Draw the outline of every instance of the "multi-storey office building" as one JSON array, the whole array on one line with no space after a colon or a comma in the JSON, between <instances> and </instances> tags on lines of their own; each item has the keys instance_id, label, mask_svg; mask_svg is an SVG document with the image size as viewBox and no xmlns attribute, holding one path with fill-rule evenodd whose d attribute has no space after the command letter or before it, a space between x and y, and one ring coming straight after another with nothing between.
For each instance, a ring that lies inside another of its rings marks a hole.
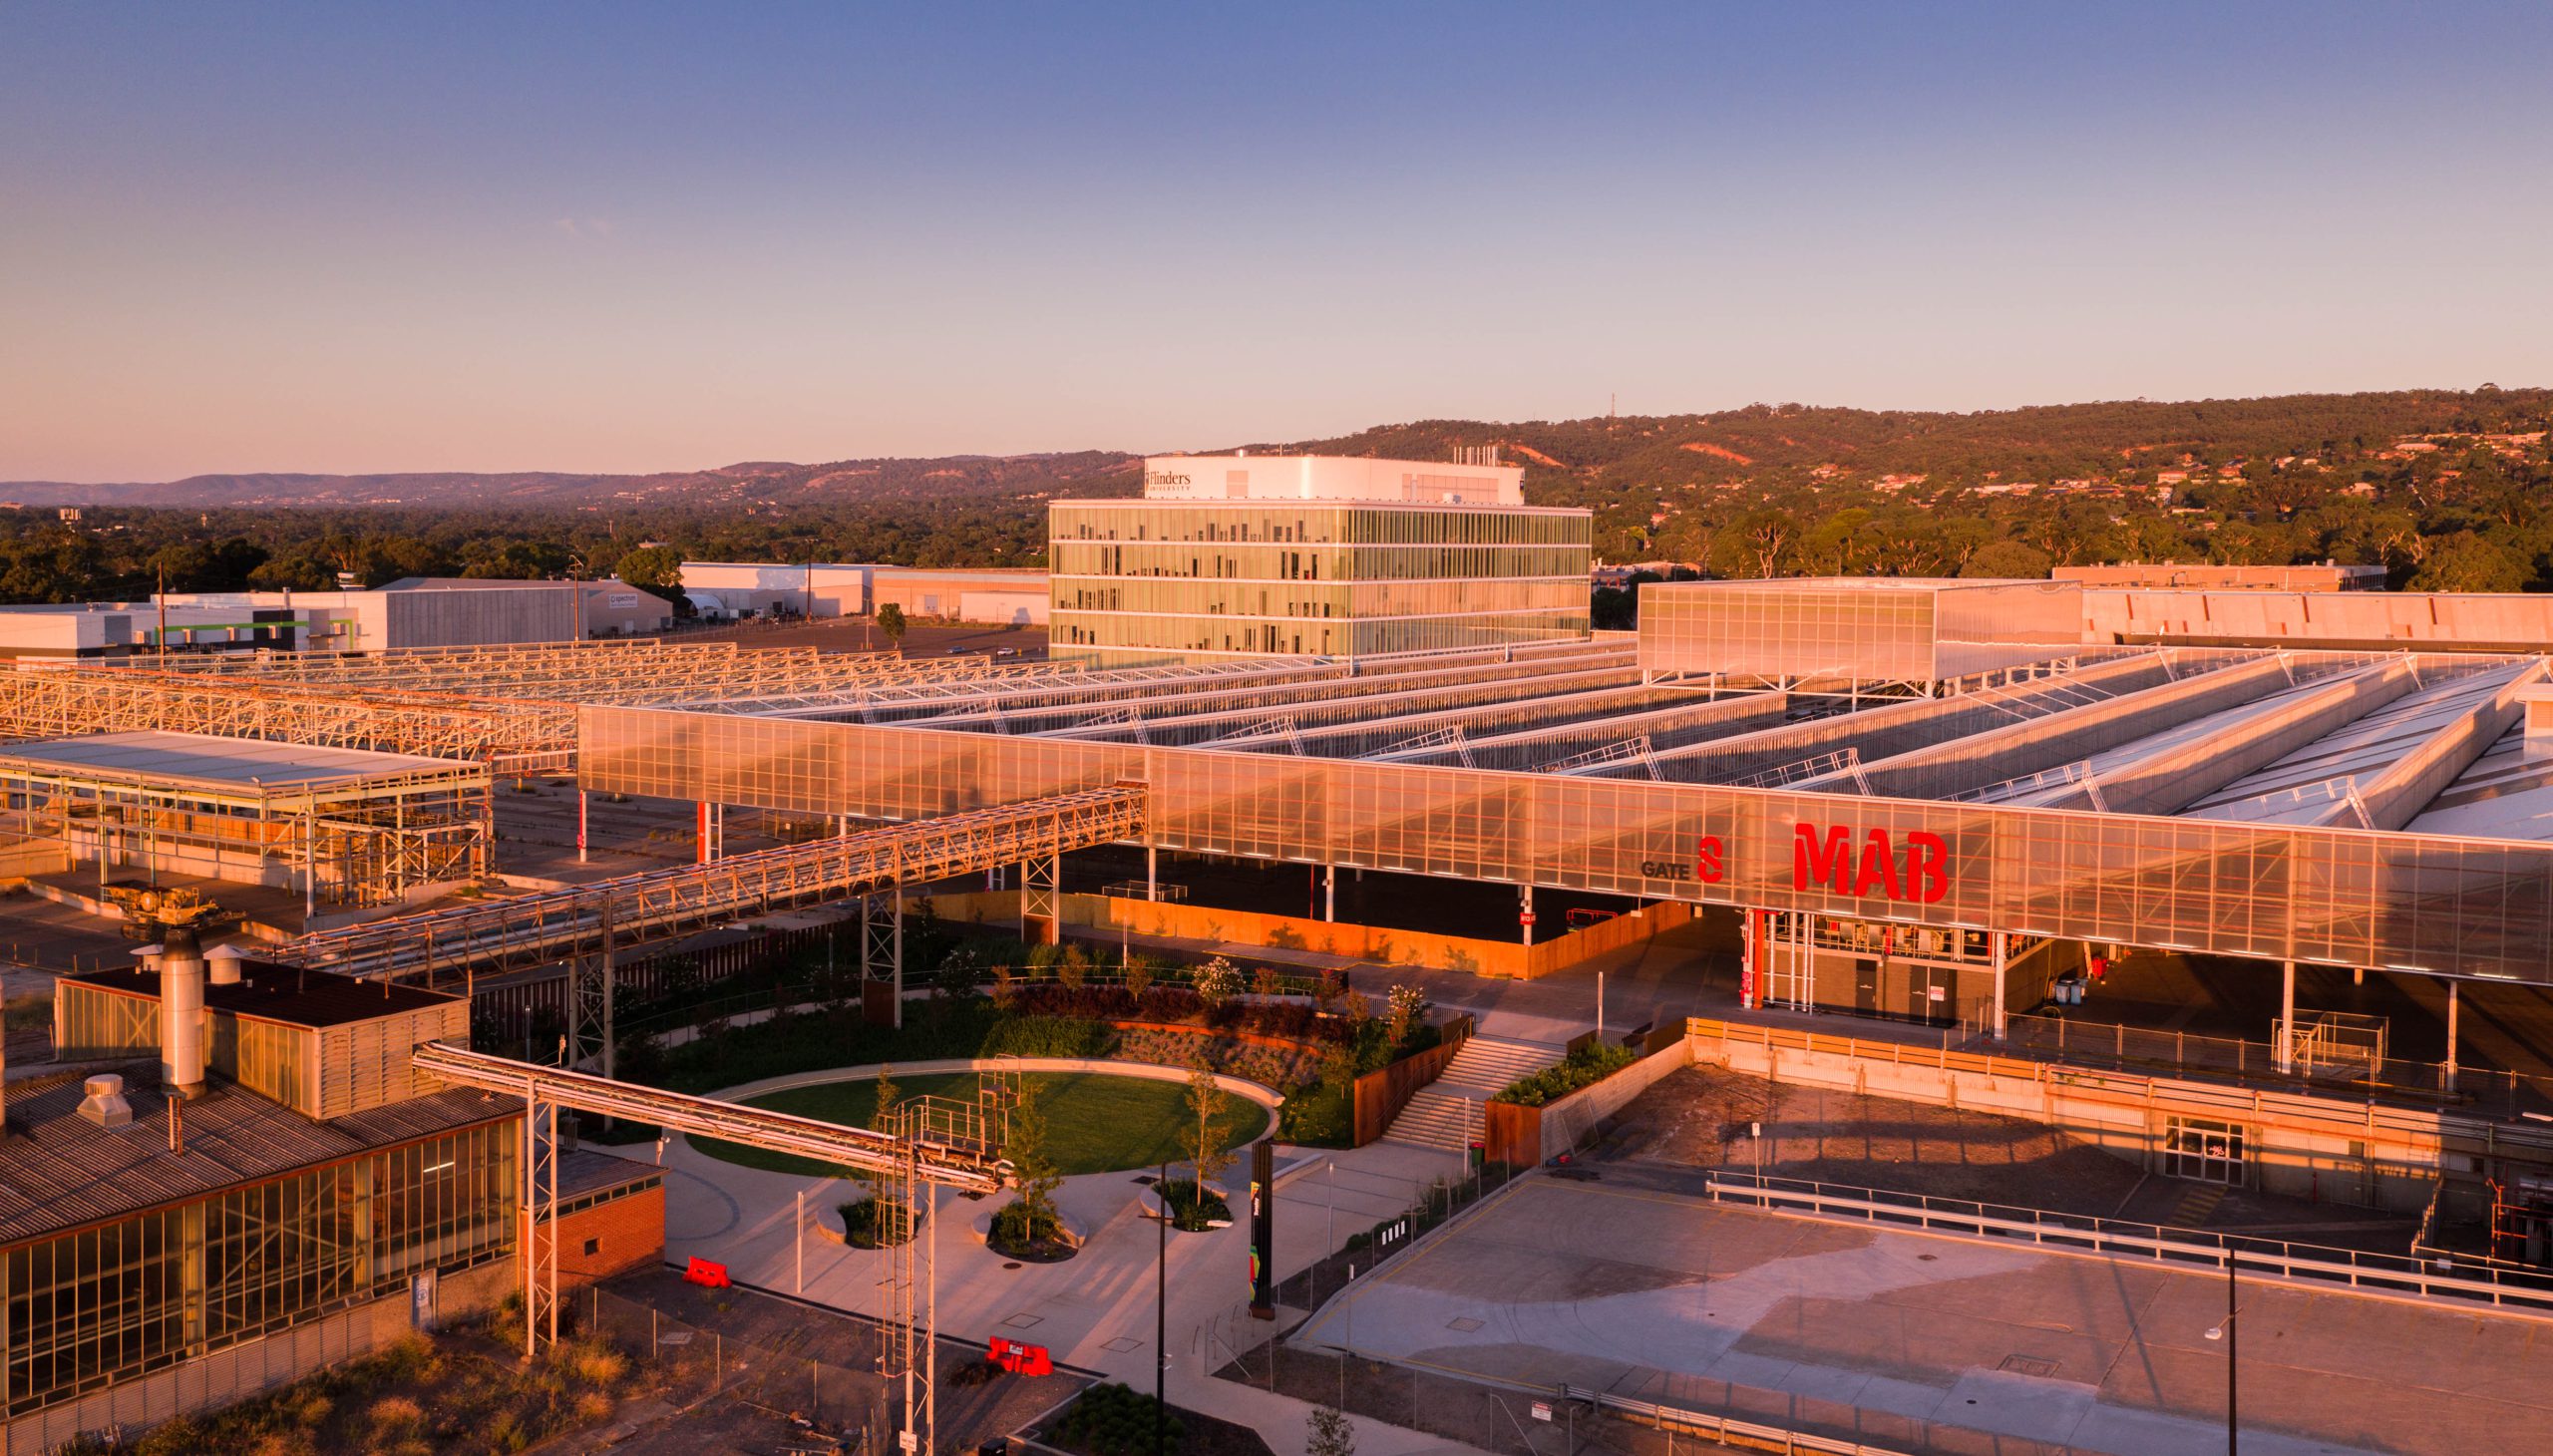
<instances>
[{"instance_id":1,"label":"multi-storey office building","mask_svg":"<svg viewBox=\"0 0 2553 1456\"><path fill-rule=\"evenodd\" d=\"M1058 501L1049 509L1053 654L1096 663L1278 653L1352 657L1421 650L1490 647L1588 636L1591 519L1589 512L1518 505L1508 468L1467 468L1420 462L1354 461L1355 472L1310 470L1301 458L1169 458L1148 462L1146 500ZM1233 476L1221 498L1197 494L1205 474Z\"/></svg>"}]
</instances>

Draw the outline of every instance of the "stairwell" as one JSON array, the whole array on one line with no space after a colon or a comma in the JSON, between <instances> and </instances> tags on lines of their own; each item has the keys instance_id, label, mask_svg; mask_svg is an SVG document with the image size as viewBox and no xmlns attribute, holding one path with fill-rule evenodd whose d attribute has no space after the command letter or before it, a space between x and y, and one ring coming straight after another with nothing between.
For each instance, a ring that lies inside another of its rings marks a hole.
<instances>
[{"instance_id":1,"label":"stairwell","mask_svg":"<svg viewBox=\"0 0 2553 1456\"><path fill-rule=\"evenodd\" d=\"M1435 1082L1417 1092L1385 1132L1381 1140L1462 1153L1479 1133L1485 1119L1480 1105L1518 1079L1560 1061L1561 1047L1475 1036L1464 1043Z\"/></svg>"}]
</instances>

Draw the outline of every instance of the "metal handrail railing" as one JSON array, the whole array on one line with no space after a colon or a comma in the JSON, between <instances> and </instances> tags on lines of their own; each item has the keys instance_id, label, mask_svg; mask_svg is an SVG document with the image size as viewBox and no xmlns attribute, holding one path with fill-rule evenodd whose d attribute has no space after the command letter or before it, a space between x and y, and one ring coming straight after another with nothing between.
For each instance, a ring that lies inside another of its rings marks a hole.
<instances>
[{"instance_id":1,"label":"metal handrail railing","mask_svg":"<svg viewBox=\"0 0 2553 1456\"><path fill-rule=\"evenodd\" d=\"M1813 1216L2022 1242L2063 1250L2223 1268L2230 1260L2259 1274L2553 1313L2553 1274L2529 1274L2503 1269L2464 1269L2445 1258L2429 1259L2248 1236L1781 1178L1713 1170L1705 1176L1710 1201Z\"/></svg>"}]
</instances>

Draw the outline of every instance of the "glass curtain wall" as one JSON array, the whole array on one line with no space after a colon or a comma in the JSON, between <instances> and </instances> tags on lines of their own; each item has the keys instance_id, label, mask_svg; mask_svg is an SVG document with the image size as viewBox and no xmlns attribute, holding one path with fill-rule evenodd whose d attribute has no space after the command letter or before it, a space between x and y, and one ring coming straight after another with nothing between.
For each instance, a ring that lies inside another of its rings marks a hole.
<instances>
[{"instance_id":1,"label":"glass curtain wall","mask_svg":"<svg viewBox=\"0 0 2553 1456\"><path fill-rule=\"evenodd\" d=\"M397 1291L422 1270L455 1271L511 1251L517 1230L516 1123L509 1120L239 1188L176 1208L160 1210L0 1251L0 1402L14 1416Z\"/></svg>"},{"instance_id":2,"label":"glass curtain wall","mask_svg":"<svg viewBox=\"0 0 2553 1456\"><path fill-rule=\"evenodd\" d=\"M1149 787L1146 841L1160 848L1841 915L2332 964L2553 982L2553 846L2348 829L2295 827L1326 760L634 709L584 708L580 781L586 789L812 812L911 820L1126 781Z\"/></svg>"},{"instance_id":3,"label":"glass curtain wall","mask_svg":"<svg viewBox=\"0 0 2553 1456\"><path fill-rule=\"evenodd\" d=\"M1586 513L1532 508L1444 508L1306 503L1180 503L1062 502L1050 508L1052 642L1068 655L1096 661L1158 660L1162 655L1298 654L1357 656L1416 650L1503 645L1588 635L1590 520Z\"/></svg>"}]
</instances>

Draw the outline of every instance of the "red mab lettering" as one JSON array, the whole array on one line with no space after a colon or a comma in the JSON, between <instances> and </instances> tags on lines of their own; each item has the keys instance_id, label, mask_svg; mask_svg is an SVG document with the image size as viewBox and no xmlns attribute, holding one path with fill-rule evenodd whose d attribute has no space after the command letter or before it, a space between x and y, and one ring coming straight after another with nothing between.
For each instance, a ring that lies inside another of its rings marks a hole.
<instances>
[{"instance_id":1,"label":"red mab lettering","mask_svg":"<svg viewBox=\"0 0 2553 1456\"><path fill-rule=\"evenodd\" d=\"M1907 833L1902 847L1893 843L1889 831L1875 827L1865 832L1857 853L1849 827L1796 824L1794 847L1794 890L1822 887L1843 894L1865 897L1877 894L1891 900L1930 904L1940 901L1947 894L1948 845L1938 836L1921 830Z\"/></svg>"}]
</instances>

